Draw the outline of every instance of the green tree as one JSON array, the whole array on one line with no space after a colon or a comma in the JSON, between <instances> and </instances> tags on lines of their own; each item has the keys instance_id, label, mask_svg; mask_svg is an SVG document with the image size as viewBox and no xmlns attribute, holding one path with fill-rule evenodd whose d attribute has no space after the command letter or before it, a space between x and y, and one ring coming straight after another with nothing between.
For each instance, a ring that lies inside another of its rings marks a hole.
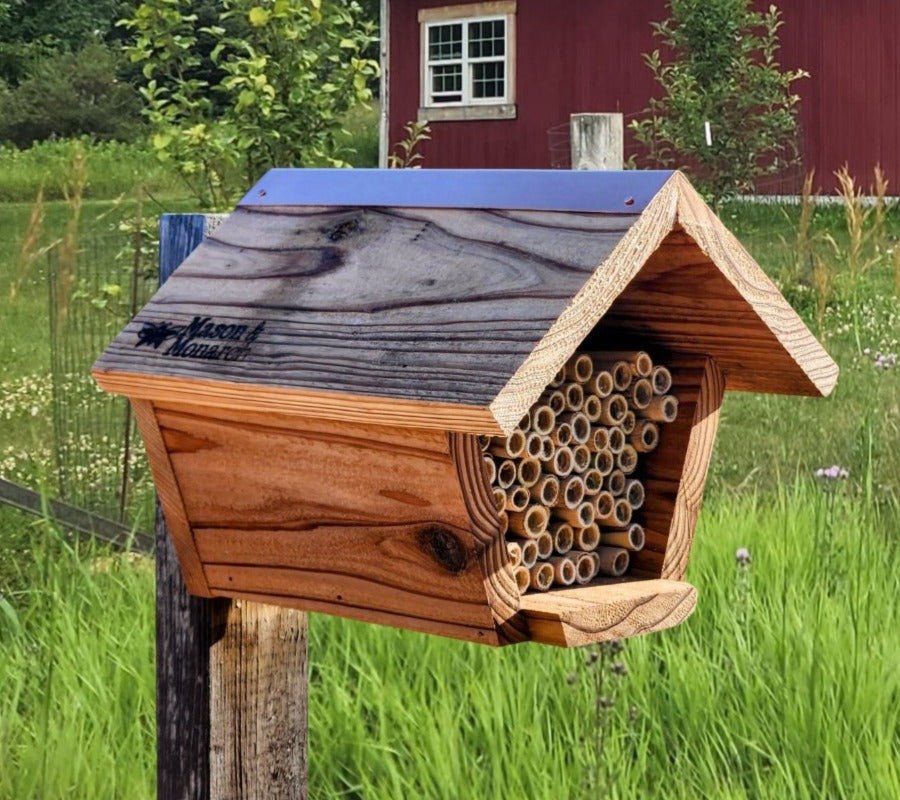
<instances>
[{"instance_id":1,"label":"green tree","mask_svg":"<svg viewBox=\"0 0 900 800\"><path fill-rule=\"evenodd\" d=\"M209 207L226 207L270 166L330 164L343 165L339 141L342 115L350 108L371 98L370 81L378 72L377 63L363 55L373 38L374 26L362 19L362 10L355 0L222 0L222 10L215 25L200 26L192 4L183 0L146 0L124 24L135 36L129 48L131 60L142 66L142 92L157 154L173 164L198 199ZM222 75L214 84L197 74L202 59L196 48L201 35L215 39L210 56ZM245 35L233 34L235 20L241 22Z\"/></svg>"},{"instance_id":2,"label":"green tree","mask_svg":"<svg viewBox=\"0 0 900 800\"><path fill-rule=\"evenodd\" d=\"M644 56L662 90L661 96L652 100L642 119L632 122L631 129L655 165L685 169L714 203L751 189L760 176L778 173L798 159L797 111L800 98L791 90L795 81L808 75L804 70L783 70L777 59L781 14L773 4L764 12L752 11L751 0L669 0L670 18L652 27L665 46L665 57L658 49ZM707 122L712 143L706 139Z\"/></svg>"}]
</instances>

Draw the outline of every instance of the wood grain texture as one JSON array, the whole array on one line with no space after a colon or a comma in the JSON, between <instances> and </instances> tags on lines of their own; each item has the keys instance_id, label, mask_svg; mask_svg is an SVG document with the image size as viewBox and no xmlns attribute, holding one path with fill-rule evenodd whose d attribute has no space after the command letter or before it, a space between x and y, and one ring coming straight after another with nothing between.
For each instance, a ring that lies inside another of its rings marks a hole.
<instances>
[{"instance_id":1,"label":"wood grain texture","mask_svg":"<svg viewBox=\"0 0 900 800\"><path fill-rule=\"evenodd\" d=\"M639 215L449 209L294 207L240 207L200 246L96 362L94 374L105 389L135 397L319 416L330 419L394 424L471 433L510 432L564 362L600 322L647 337L648 342L677 351L709 353L720 362L733 389L826 395L835 383L837 368L774 286L679 173L675 173ZM192 323L208 319L211 325L260 326L257 339L241 342L238 360L219 359L223 343L209 337L188 338ZM153 346L138 334L149 324L169 324L170 338Z\"/></svg>"},{"instance_id":2,"label":"wood grain texture","mask_svg":"<svg viewBox=\"0 0 900 800\"><path fill-rule=\"evenodd\" d=\"M769 347L769 368L777 373L777 380L772 380L763 371L749 370L737 360L704 348L695 350L713 355L729 375L729 388L751 391L763 391L827 396L833 389L838 376L837 366L761 268L729 230L721 222L683 175L678 172L674 177L679 190L678 223L696 243L758 317L757 327L766 328L780 347ZM736 326L747 333L751 327L732 324L729 334Z\"/></svg>"},{"instance_id":3,"label":"wood grain texture","mask_svg":"<svg viewBox=\"0 0 900 800\"><path fill-rule=\"evenodd\" d=\"M446 433L341 423L234 411L210 417L210 409L170 404L157 408L161 429L181 490L211 594L218 596L292 598L293 607L367 619L427 631L437 623L447 624L468 640L497 642L486 586L482 563L486 549L485 540L473 534Z\"/></svg>"},{"instance_id":4,"label":"wood grain texture","mask_svg":"<svg viewBox=\"0 0 900 800\"><path fill-rule=\"evenodd\" d=\"M696 589L689 584L670 580L643 580L604 584L524 595L521 600L521 613L527 620L532 641L566 647L574 647L629 637L673 627L686 619L694 609L696 602Z\"/></svg>"},{"instance_id":5,"label":"wood grain texture","mask_svg":"<svg viewBox=\"0 0 900 800\"><path fill-rule=\"evenodd\" d=\"M309 409L341 420L351 403L335 411L328 404L337 394L382 399L368 419L376 422L397 407L398 420L409 413L409 403L424 403L421 419L438 411L431 403L463 406L461 421L442 420L442 428L478 432L471 425L472 408L487 411L492 401L636 220L638 215L619 215L443 209L299 208L238 209L191 255L95 364L98 380L112 390L131 393L106 373L126 372L255 387L256 402L268 402L260 386L326 393L309 398ZM266 325L240 362L165 355L175 338L157 347L136 344L145 322L187 326L198 315L222 324ZM156 383L153 396L165 396L168 386Z\"/></svg>"},{"instance_id":6,"label":"wood grain texture","mask_svg":"<svg viewBox=\"0 0 900 800\"><path fill-rule=\"evenodd\" d=\"M302 612L244 601L235 601L224 606L217 622L222 634L212 649L210 683L210 795L217 800L304 800L307 796L307 616Z\"/></svg>"},{"instance_id":7,"label":"wood grain texture","mask_svg":"<svg viewBox=\"0 0 900 800\"><path fill-rule=\"evenodd\" d=\"M159 501L164 512L169 533L181 567L183 578L191 594L207 597L211 596L195 545L183 499L151 402L143 400L131 400L135 420L142 437L153 476Z\"/></svg>"},{"instance_id":8,"label":"wood grain texture","mask_svg":"<svg viewBox=\"0 0 900 800\"><path fill-rule=\"evenodd\" d=\"M661 572L662 577L678 580L686 573L695 530L702 502L704 488L714 446L725 388L724 376L714 360L708 358L701 380L681 475L668 534L668 540Z\"/></svg>"}]
</instances>

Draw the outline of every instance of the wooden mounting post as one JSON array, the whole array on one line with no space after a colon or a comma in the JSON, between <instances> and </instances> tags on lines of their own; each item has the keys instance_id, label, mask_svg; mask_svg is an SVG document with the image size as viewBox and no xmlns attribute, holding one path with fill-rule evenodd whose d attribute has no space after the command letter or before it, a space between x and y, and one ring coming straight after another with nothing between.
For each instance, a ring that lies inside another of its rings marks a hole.
<instances>
[{"instance_id":1,"label":"wooden mounting post","mask_svg":"<svg viewBox=\"0 0 900 800\"><path fill-rule=\"evenodd\" d=\"M570 115L571 168L575 170L622 170L624 163L624 138L623 117L622 113L581 113Z\"/></svg>"},{"instance_id":2,"label":"wooden mounting post","mask_svg":"<svg viewBox=\"0 0 900 800\"><path fill-rule=\"evenodd\" d=\"M162 514L158 510L156 530L157 756L157 795L160 800L303 800L307 797L306 768L307 732L307 623L306 613L245 602L198 598L187 594ZM164 282L206 235L211 219L199 214L163 215L160 227L160 282Z\"/></svg>"}]
</instances>

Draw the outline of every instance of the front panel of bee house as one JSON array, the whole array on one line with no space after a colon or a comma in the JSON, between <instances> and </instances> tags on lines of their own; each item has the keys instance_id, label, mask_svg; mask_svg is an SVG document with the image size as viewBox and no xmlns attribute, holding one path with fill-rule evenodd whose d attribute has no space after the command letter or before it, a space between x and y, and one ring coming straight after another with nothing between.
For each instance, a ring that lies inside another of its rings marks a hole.
<instances>
[{"instance_id":1,"label":"front panel of bee house","mask_svg":"<svg viewBox=\"0 0 900 800\"><path fill-rule=\"evenodd\" d=\"M683 580L725 387L822 395L832 388L837 369L766 277L678 173L274 170L255 186L230 217L192 254L98 360L93 373L104 388L131 398L186 583L196 595L248 598L497 645L525 641L578 645L670 627L692 612L697 592Z\"/></svg>"}]
</instances>

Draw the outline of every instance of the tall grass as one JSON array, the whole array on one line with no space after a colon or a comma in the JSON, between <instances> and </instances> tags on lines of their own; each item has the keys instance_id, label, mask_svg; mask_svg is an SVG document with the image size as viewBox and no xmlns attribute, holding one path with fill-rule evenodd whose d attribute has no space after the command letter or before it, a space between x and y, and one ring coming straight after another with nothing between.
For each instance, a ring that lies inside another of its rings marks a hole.
<instances>
[{"instance_id":1,"label":"tall grass","mask_svg":"<svg viewBox=\"0 0 900 800\"><path fill-rule=\"evenodd\" d=\"M883 798L900 796L900 673L896 668L900 654L900 549L897 538L900 510L893 494L873 503L864 480L830 485L791 478L773 495L715 495L702 514L689 578L700 590L698 610L681 628L629 642L623 656L630 673L623 681L605 747L612 783L611 798ZM530 645L498 650L314 615L311 619L310 734L310 796L316 798L575 798L583 796L596 699L582 653ZM0 610L0 636L6 656L0 664L0 797L150 798L153 786L152 663L152 575L145 565L78 551L49 533L29 569L28 591L8 598ZM734 559L737 547L750 548L750 572L741 573Z\"/></svg>"}]
</instances>

